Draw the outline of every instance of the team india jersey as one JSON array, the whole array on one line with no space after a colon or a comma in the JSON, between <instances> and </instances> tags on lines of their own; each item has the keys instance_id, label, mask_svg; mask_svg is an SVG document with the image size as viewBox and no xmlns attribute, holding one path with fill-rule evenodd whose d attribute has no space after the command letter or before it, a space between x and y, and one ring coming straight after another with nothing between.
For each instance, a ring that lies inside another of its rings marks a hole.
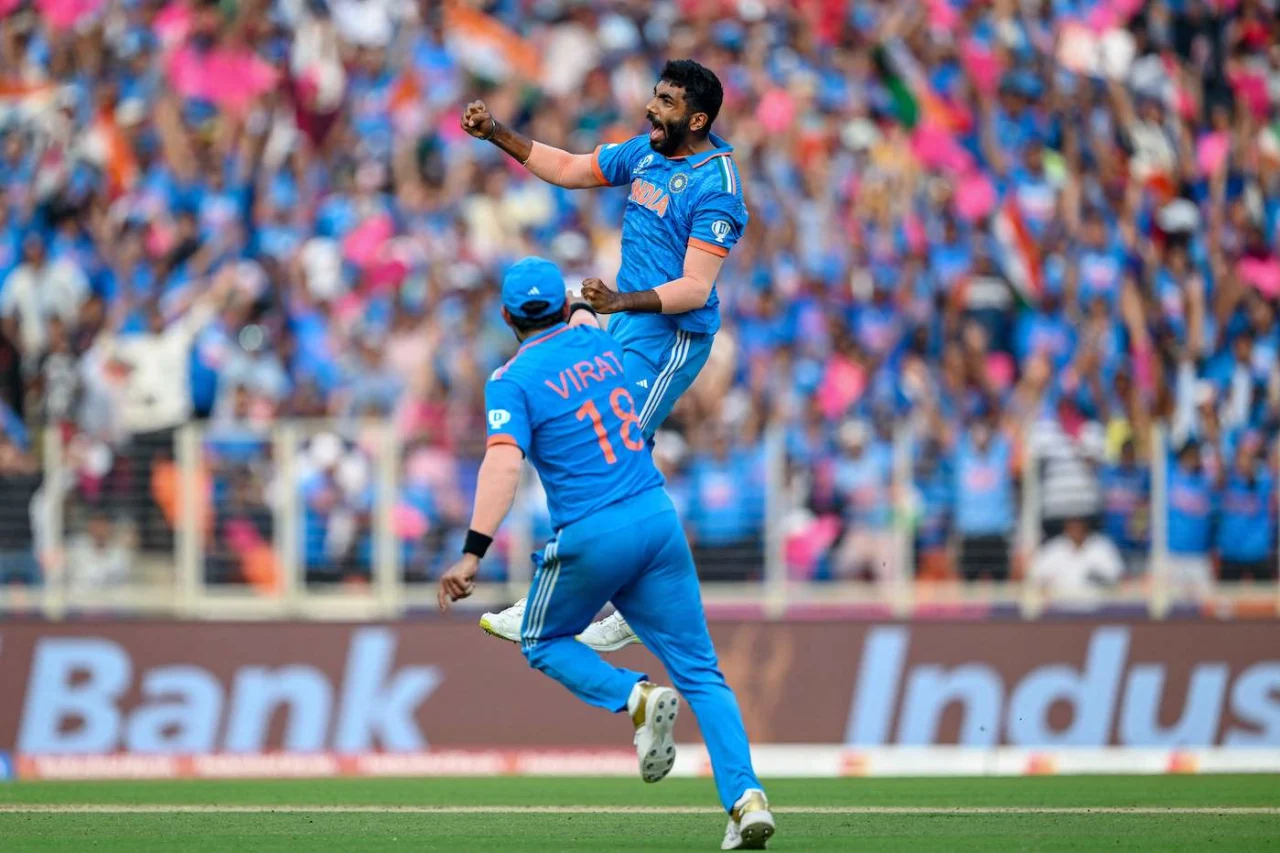
<instances>
[{"instance_id":1,"label":"team india jersey","mask_svg":"<svg viewBox=\"0 0 1280 853\"><path fill-rule=\"evenodd\" d=\"M545 489L552 526L558 530L600 509L665 483L654 464L640 429L638 413L621 368L622 347L606 332L595 327L559 324L527 340L508 364L493 373L485 389L489 446L503 443L517 445L537 471Z\"/></svg>"},{"instance_id":2,"label":"team india jersey","mask_svg":"<svg viewBox=\"0 0 1280 853\"><path fill-rule=\"evenodd\" d=\"M601 146L593 156L597 177L610 186L631 185L623 220L621 258L616 288L621 292L634 292L652 289L682 276L687 245L693 245L724 257L741 237L748 218L742 194L740 177L731 158L732 147L717 135L709 135L715 149L685 158L668 158L651 150L646 134L623 143ZM718 295L714 286L705 307L670 317L677 328L689 332L714 334L720 327Z\"/></svg>"}]
</instances>

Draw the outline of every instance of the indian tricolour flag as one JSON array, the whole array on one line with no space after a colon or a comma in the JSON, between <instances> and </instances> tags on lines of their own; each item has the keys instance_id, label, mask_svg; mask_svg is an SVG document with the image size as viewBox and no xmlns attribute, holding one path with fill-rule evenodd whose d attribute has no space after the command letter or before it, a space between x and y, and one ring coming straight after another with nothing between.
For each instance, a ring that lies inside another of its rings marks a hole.
<instances>
[{"instance_id":1,"label":"indian tricolour flag","mask_svg":"<svg viewBox=\"0 0 1280 853\"><path fill-rule=\"evenodd\" d=\"M52 83L33 83L0 79L0 120L9 120L15 117L19 120L25 120L52 109L56 106L57 86Z\"/></svg>"},{"instance_id":2,"label":"indian tricolour flag","mask_svg":"<svg viewBox=\"0 0 1280 853\"><path fill-rule=\"evenodd\" d=\"M998 262L1023 303L1039 301L1044 289L1043 272L1039 248L1024 219L1014 196L1010 193L992 216L992 230L998 246Z\"/></svg>"}]
</instances>

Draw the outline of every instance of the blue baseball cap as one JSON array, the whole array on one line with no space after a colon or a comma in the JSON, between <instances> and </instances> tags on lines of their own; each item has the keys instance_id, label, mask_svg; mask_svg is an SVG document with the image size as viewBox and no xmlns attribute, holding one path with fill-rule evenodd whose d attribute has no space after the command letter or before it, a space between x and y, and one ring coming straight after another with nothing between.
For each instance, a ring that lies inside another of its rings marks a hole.
<instances>
[{"instance_id":1,"label":"blue baseball cap","mask_svg":"<svg viewBox=\"0 0 1280 853\"><path fill-rule=\"evenodd\" d=\"M563 275L554 262L538 257L526 257L510 267L503 278L502 291L502 304L512 316L532 320L545 318L562 311L566 300L566 292Z\"/></svg>"}]
</instances>

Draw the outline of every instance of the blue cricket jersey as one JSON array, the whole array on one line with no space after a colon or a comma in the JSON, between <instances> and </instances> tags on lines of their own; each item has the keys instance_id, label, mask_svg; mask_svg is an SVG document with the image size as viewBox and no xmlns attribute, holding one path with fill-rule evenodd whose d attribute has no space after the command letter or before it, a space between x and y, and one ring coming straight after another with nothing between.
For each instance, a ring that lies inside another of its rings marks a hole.
<instances>
[{"instance_id":1,"label":"blue cricket jersey","mask_svg":"<svg viewBox=\"0 0 1280 853\"><path fill-rule=\"evenodd\" d=\"M964 536L975 536L1007 534L1015 528L1016 516L1011 468L1013 450L1009 442L1002 436L993 437L985 451L981 451L967 435L957 447L955 465L955 493L957 497L955 512L955 527Z\"/></svg>"},{"instance_id":2,"label":"blue cricket jersey","mask_svg":"<svg viewBox=\"0 0 1280 853\"><path fill-rule=\"evenodd\" d=\"M597 510L664 484L642 436L637 409L623 374L621 345L606 332L594 327L559 324L526 340L514 358L492 375L485 388L489 445L505 443L516 445L536 469L545 490L552 526L558 530L587 516Z\"/></svg>"},{"instance_id":3,"label":"blue cricket jersey","mask_svg":"<svg viewBox=\"0 0 1280 853\"><path fill-rule=\"evenodd\" d=\"M1267 559L1271 553L1275 537L1274 519L1272 509L1274 483L1269 473L1261 472L1251 480L1232 470L1226 479L1220 499L1220 517L1217 527L1217 545L1221 557L1228 560L1243 561L1255 561Z\"/></svg>"},{"instance_id":4,"label":"blue cricket jersey","mask_svg":"<svg viewBox=\"0 0 1280 853\"><path fill-rule=\"evenodd\" d=\"M1150 509L1150 476L1148 470L1136 466L1108 465L1103 468L1100 476L1103 498L1103 530L1122 551L1142 551L1149 547L1150 541L1149 519Z\"/></svg>"},{"instance_id":5,"label":"blue cricket jersey","mask_svg":"<svg viewBox=\"0 0 1280 853\"><path fill-rule=\"evenodd\" d=\"M668 158L650 149L647 133L620 144L602 146L593 154L597 177L610 186L630 185L630 193L623 218L621 264L616 283L620 292L647 291L683 275L685 251L689 244L724 257L741 237L748 220L739 173L731 158L732 146L714 134L709 135L715 149L685 158ZM705 307L667 318L680 330L713 335L720 327L718 294L714 285Z\"/></svg>"},{"instance_id":6,"label":"blue cricket jersey","mask_svg":"<svg viewBox=\"0 0 1280 853\"><path fill-rule=\"evenodd\" d=\"M1211 547L1212 517L1214 506L1213 491L1209 476L1201 471L1188 472L1175 461L1170 468L1168 480L1167 514L1168 520L1168 549L1173 554L1206 555Z\"/></svg>"}]
</instances>

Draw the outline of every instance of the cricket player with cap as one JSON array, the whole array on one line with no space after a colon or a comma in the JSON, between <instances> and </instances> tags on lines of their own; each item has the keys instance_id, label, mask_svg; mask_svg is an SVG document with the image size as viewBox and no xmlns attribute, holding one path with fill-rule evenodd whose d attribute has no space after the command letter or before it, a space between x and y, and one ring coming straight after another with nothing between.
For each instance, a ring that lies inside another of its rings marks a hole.
<instances>
[{"instance_id":1,"label":"cricket player with cap","mask_svg":"<svg viewBox=\"0 0 1280 853\"><path fill-rule=\"evenodd\" d=\"M521 628L521 647L530 664L562 684L583 701L610 712L630 714L642 778L653 783L667 776L675 761L674 728L683 695L697 717L710 758L721 803L730 817L722 849L763 849L776 828L765 795L752 767L748 739L736 699L720 671L703 612L698 579L687 540L646 441L615 337L591 324L570 326L562 274L551 261L526 257L508 271L502 285L503 315L521 343L518 353L487 382L485 394L488 430L487 448L477 483L475 505L462 559L441 578L438 598L441 610L472 593L479 562L510 509L526 457L541 477L555 534L539 557ZM647 648L664 664L678 691L651 683L645 674L613 666L576 639L601 607L612 600Z\"/></svg>"}]
</instances>

